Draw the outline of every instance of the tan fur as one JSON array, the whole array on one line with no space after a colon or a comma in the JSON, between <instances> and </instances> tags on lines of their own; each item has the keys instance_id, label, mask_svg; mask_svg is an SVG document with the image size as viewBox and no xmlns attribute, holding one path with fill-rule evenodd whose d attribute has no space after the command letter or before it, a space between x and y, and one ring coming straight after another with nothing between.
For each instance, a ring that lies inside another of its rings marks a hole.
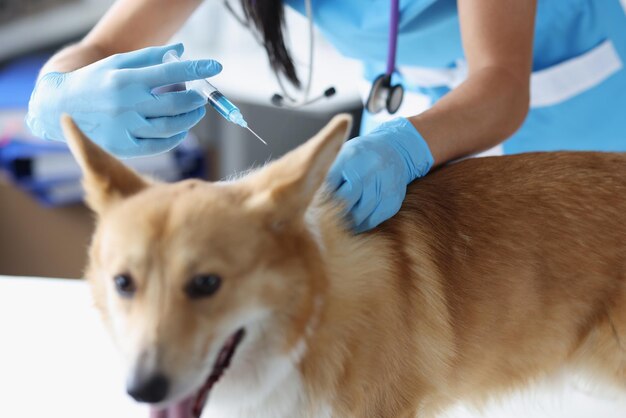
<instances>
[{"instance_id":1,"label":"tan fur","mask_svg":"<svg viewBox=\"0 0 626 418\"><path fill-rule=\"evenodd\" d=\"M542 153L468 160L439 169L411 185L400 213L371 232L355 236L345 228L339 209L319 187L349 127L348 117L340 116L313 140L274 163L238 181L226 183L185 182L150 185L85 139L67 117L63 122L69 142L85 173L88 197L99 216L87 273L97 302L109 324L122 352L133 357L137 347L160 346L159 367L188 379L214 343L220 328L235 311L259 306L271 310L270 329L277 350L288 353L302 340L307 347L297 366L305 387L308 415L313 417L322 402L330 405L333 417L427 417L454 401L480 401L572 365L626 389L626 155L589 153ZM224 277L223 288L213 297L201 302L187 300L179 289L196 272L217 272ZM138 293L131 302L115 296L110 278L121 271L130 271L138 283Z\"/></svg>"}]
</instances>

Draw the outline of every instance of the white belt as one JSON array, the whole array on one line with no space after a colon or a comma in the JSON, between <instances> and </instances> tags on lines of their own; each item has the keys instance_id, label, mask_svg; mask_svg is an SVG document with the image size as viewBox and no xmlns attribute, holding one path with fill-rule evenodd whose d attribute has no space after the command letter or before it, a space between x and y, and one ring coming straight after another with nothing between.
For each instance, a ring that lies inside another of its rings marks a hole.
<instances>
[{"instance_id":1,"label":"white belt","mask_svg":"<svg viewBox=\"0 0 626 418\"><path fill-rule=\"evenodd\" d=\"M433 87L448 86L451 90L461 84L467 77L467 65L465 60L456 60L456 67L446 68L435 68L419 67L401 66L398 70L402 76L408 88L412 86L416 86L428 88Z\"/></svg>"},{"instance_id":2,"label":"white belt","mask_svg":"<svg viewBox=\"0 0 626 418\"><path fill-rule=\"evenodd\" d=\"M532 74L530 86L531 107L535 108L556 105L598 85L615 73L623 69L623 64L612 42L608 39L588 52ZM465 60L459 60L454 68L400 67L399 70L409 94L412 88L419 87L427 88L444 86L453 89L462 83L467 77L467 66ZM621 0L624 5L626 0Z\"/></svg>"},{"instance_id":3,"label":"white belt","mask_svg":"<svg viewBox=\"0 0 626 418\"><path fill-rule=\"evenodd\" d=\"M531 107L541 107L554 105L560 103L596 86L623 68L622 62L612 42L608 40L598 46L581 55L540 71L533 73L531 80Z\"/></svg>"}]
</instances>

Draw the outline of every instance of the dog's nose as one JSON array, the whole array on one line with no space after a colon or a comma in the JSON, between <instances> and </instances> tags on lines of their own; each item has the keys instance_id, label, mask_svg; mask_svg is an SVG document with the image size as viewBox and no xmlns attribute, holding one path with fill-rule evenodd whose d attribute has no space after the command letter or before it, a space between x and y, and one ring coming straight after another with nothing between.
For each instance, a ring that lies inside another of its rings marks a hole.
<instances>
[{"instance_id":1,"label":"dog's nose","mask_svg":"<svg viewBox=\"0 0 626 418\"><path fill-rule=\"evenodd\" d=\"M144 379L135 379L127 385L127 393L138 402L157 403L163 400L167 394L169 386L169 380L163 375L158 374L156 375L150 376Z\"/></svg>"}]
</instances>

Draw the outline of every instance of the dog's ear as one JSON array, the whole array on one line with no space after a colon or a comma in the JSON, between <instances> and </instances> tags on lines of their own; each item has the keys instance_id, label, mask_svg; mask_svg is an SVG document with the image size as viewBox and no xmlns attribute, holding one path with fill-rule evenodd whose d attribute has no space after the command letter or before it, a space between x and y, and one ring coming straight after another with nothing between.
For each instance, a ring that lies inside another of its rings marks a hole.
<instances>
[{"instance_id":1,"label":"dog's ear","mask_svg":"<svg viewBox=\"0 0 626 418\"><path fill-rule=\"evenodd\" d=\"M342 145L349 134L352 121L351 115L341 114L334 117L319 133L302 145L262 169L250 178L253 187L251 197L251 203L255 206L268 206L272 213L284 218L292 218L302 215L310 204L315 194L321 186Z\"/></svg>"},{"instance_id":2,"label":"dog's ear","mask_svg":"<svg viewBox=\"0 0 626 418\"><path fill-rule=\"evenodd\" d=\"M84 135L69 115L63 114L61 120L62 128L71 152L81 168L83 175L83 184L86 194L86 200L90 207L97 213L102 213L117 201L136 193L148 186L148 182L137 173L103 150Z\"/></svg>"}]
</instances>

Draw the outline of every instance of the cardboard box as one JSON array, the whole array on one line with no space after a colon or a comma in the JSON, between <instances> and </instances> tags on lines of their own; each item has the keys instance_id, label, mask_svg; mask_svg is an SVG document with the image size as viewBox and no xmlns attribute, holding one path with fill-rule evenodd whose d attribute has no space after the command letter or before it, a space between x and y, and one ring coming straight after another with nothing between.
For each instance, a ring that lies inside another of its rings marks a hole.
<instances>
[{"instance_id":1,"label":"cardboard box","mask_svg":"<svg viewBox=\"0 0 626 418\"><path fill-rule=\"evenodd\" d=\"M71 278L80 278L86 263L86 254L93 227L93 215L83 204L57 208L44 208L30 196L0 178L0 275L16 275Z\"/></svg>"}]
</instances>

